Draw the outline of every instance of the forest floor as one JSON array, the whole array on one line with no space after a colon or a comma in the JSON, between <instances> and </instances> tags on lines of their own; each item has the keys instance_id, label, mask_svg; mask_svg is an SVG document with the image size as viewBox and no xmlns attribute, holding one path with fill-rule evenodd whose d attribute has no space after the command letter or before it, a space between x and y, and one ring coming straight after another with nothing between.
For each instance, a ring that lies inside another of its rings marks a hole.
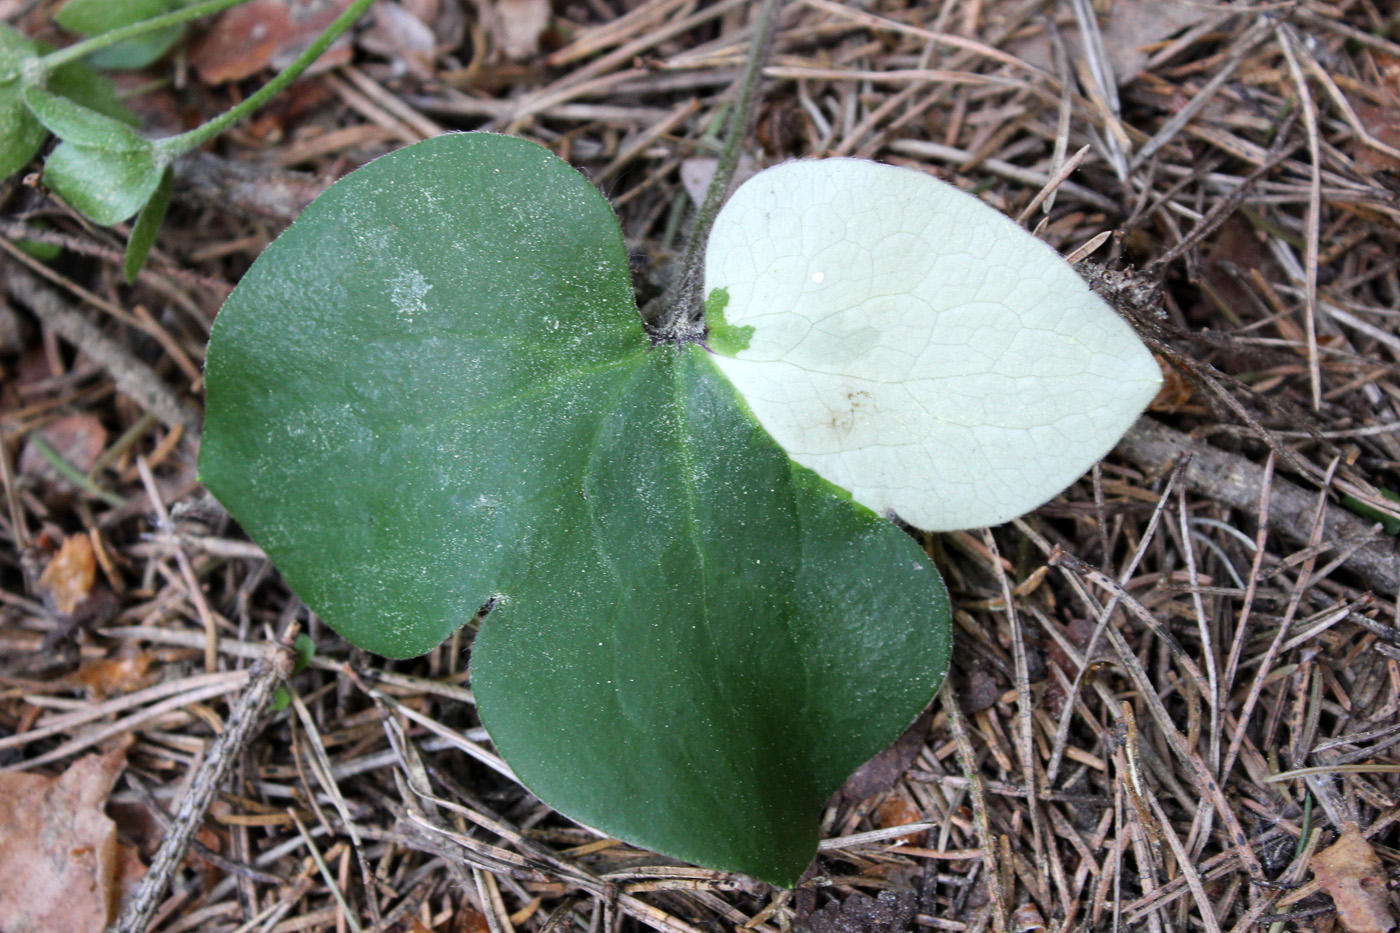
<instances>
[{"instance_id":1,"label":"forest floor","mask_svg":"<svg viewBox=\"0 0 1400 933\"><path fill-rule=\"evenodd\" d=\"M380 0L349 41L258 115L179 164L172 211L135 285L122 284L124 230L92 227L21 175L0 187L0 479L0 829L0 865L41 862L48 832L109 814L117 832L98 841L100 914L137 887L256 663L293 621L314 640L314 657L291 682L299 702L254 723L191 846L173 865L151 931L531 931L609 929L815 931L1313 930L1376 933L1395 927L1400 860L1400 565L1395 554L1400 445L1400 17L1379 0L1261 3L791 0L782 8L747 154L756 168L799 156L859 156L917 168L978 194L1069 256L1087 248L1099 282L1142 285L1118 296L1165 364L1167 389L1104 463L1045 507L1001 528L928 537L956 609L953 671L927 716L828 804L819 859L795 891L665 862L577 827L500 773L470 704L466 660L445 647L414 661L390 662L353 650L309 612L195 478L204 349L216 311L252 261L332 180L390 150L448 131L488 129L534 138L585 172L616 206L640 276L675 256L692 206L685 181L705 176L751 35L747 0ZM122 84L150 133L177 132L249 94L305 32L270 3L253 0L259 45L226 22ZM57 3L0 0L0 16L29 35L70 42L50 21ZM97 929L84 899L69 886L62 929ZM63 248L45 263L14 247L22 239ZM420 780L449 804L426 807L408 788Z\"/></svg>"}]
</instances>

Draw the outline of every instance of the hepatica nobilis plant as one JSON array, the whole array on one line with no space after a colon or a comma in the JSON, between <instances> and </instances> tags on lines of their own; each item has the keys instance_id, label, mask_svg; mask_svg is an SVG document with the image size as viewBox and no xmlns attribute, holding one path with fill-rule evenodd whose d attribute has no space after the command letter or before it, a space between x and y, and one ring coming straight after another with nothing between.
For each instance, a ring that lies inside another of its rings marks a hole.
<instances>
[{"instance_id":1,"label":"hepatica nobilis plant","mask_svg":"<svg viewBox=\"0 0 1400 933\"><path fill-rule=\"evenodd\" d=\"M1052 250L976 199L915 171L846 159L787 163L756 175L723 208L707 241L705 341L652 342L637 313L620 226L605 200L581 174L536 144L502 135L461 134L435 138L382 157L333 185L256 262L217 317L209 349L202 477L311 608L354 644L396 659L428 652L493 601L474 643L470 670L480 718L524 785L562 813L617 837L677 858L792 886L815 855L821 806L854 769L896 737L934 696L949 662L949 598L927 555L888 515L932 531L1001 523L1051 498L1108 451L1154 395L1160 375L1151 354Z\"/></svg>"}]
</instances>

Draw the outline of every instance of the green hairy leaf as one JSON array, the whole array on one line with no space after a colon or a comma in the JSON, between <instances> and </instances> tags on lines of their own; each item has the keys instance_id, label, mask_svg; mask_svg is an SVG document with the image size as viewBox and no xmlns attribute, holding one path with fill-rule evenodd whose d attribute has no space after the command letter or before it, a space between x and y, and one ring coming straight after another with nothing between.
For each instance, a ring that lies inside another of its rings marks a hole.
<instances>
[{"instance_id":1,"label":"green hairy leaf","mask_svg":"<svg viewBox=\"0 0 1400 933\"><path fill-rule=\"evenodd\" d=\"M949 661L949 607L942 583L924 552L904 533L789 457L767 433L703 346L651 345L635 307L621 231L605 200L573 169L533 143L482 133L434 138L383 157L335 184L255 263L215 321L207 362L207 417L200 476L266 551L306 603L355 644L395 658L430 651L489 603L471 655L472 688L491 739L527 787L564 814L610 834L675 857L791 886L815 855L821 807L853 769L893 740L934 696ZM731 350L744 348L744 328L734 328Z\"/></svg>"},{"instance_id":2,"label":"green hairy leaf","mask_svg":"<svg viewBox=\"0 0 1400 933\"><path fill-rule=\"evenodd\" d=\"M45 76L37 70L38 61L45 49L9 26L0 23L0 180L22 169L39 151L47 137L46 126L32 109L36 100L40 109L51 112L55 120L63 124L82 123L95 127L98 121L119 122L129 135L135 118L118 99L111 82L81 63L73 62L58 68Z\"/></svg>"},{"instance_id":3,"label":"green hairy leaf","mask_svg":"<svg viewBox=\"0 0 1400 933\"><path fill-rule=\"evenodd\" d=\"M110 150L64 141L46 159L43 176L44 182L68 204L96 223L109 226L122 222L139 212L157 191L165 170L152 146L134 150Z\"/></svg>"},{"instance_id":4,"label":"green hairy leaf","mask_svg":"<svg viewBox=\"0 0 1400 933\"><path fill-rule=\"evenodd\" d=\"M22 72L25 62L37 58L39 51L37 45L9 26L0 23L0 180L20 170L39 151L47 135L41 123L30 113L23 100L24 85Z\"/></svg>"}]
</instances>

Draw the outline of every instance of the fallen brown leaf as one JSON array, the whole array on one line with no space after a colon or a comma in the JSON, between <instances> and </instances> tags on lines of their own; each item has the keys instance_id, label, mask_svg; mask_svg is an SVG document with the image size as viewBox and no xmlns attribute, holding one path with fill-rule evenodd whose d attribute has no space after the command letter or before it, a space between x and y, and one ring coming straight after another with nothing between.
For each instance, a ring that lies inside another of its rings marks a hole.
<instances>
[{"instance_id":1,"label":"fallen brown leaf","mask_svg":"<svg viewBox=\"0 0 1400 933\"><path fill-rule=\"evenodd\" d=\"M103 755L90 755L78 760L56 779L27 773L0 773L0 879L0 913L6 933L101 933L116 916L123 888L145 873L133 852L118 844L115 823L103 813L104 804L125 765L124 748Z\"/></svg>"},{"instance_id":2,"label":"fallen brown leaf","mask_svg":"<svg viewBox=\"0 0 1400 933\"><path fill-rule=\"evenodd\" d=\"M211 30L190 48L189 58L204 82L215 84L241 80L268 68L284 68L348 7L353 0L252 0L224 13ZM309 70L314 73L349 62L352 52L348 36L341 36Z\"/></svg>"},{"instance_id":3,"label":"fallen brown leaf","mask_svg":"<svg viewBox=\"0 0 1400 933\"><path fill-rule=\"evenodd\" d=\"M490 923L484 915L468 904L464 904L454 917L450 930L454 933L490 933Z\"/></svg>"},{"instance_id":4,"label":"fallen brown leaf","mask_svg":"<svg viewBox=\"0 0 1400 933\"><path fill-rule=\"evenodd\" d=\"M682 185L695 204L702 204L717 168L718 160L713 158L692 158L682 162L680 169ZM732 184L738 186L758 172L753 158L744 154L740 159Z\"/></svg>"},{"instance_id":5,"label":"fallen brown leaf","mask_svg":"<svg viewBox=\"0 0 1400 933\"><path fill-rule=\"evenodd\" d=\"M89 596L95 581L96 565L95 554L89 536L80 533L68 537L58 551L50 560L37 581L39 591L46 604L64 615L71 615Z\"/></svg>"},{"instance_id":6,"label":"fallen brown leaf","mask_svg":"<svg viewBox=\"0 0 1400 933\"><path fill-rule=\"evenodd\" d=\"M839 793L844 800L853 803L890 789L913 764L928 737L932 714L926 710L896 741L858 769L845 783Z\"/></svg>"},{"instance_id":7,"label":"fallen brown leaf","mask_svg":"<svg viewBox=\"0 0 1400 933\"><path fill-rule=\"evenodd\" d=\"M896 793L887 797L876 807L874 823L882 829L920 822L923 818L922 812L902 794ZM897 837L896 842L911 845L921 845L928 834L924 831Z\"/></svg>"},{"instance_id":8,"label":"fallen brown leaf","mask_svg":"<svg viewBox=\"0 0 1400 933\"><path fill-rule=\"evenodd\" d=\"M98 659L83 663L78 670L67 678L69 683L84 690L93 699L101 700L111 695L130 692L145 686L151 655L143 650L129 656Z\"/></svg>"},{"instance_id":9,"label":"fallen brown leaf","mask_svg":"<svg viewBox=\"0 0 1400 933\"><path fill-rule=\"evenodd\" d=\"M1332 897L1340 924L1350 933L1385 933L1397 926L1389 904L1386 874L1373 848L1358 831L1349 828L1333 845L1319 853L1312 860L1312 870L1323 891Z\"/></svg>"},{"instance_id":10,"label":"fallen brown leaf","mask_svg":"<svg viewBox=\"0 0 1400 933\"><path fill-rule=\"evenodd\" d=\"M1400 148L1400 105L1382 106L1358 99L1353 106L1361 122L1378 141L1394 149ZM1375 149L1359 140L1352 140L1351 150L1358 172L1369 176L1381 171L1394 173L1400 170L1400 161L1385 152Z\"/></svg>"},{"instance_id":11,"label":"fallen brown leaf","mask_svg":"<svg viewBox=\"0 0 1400 933\"><path fill-rule=\"evenodd\" d=\"M1154 46L1166 40L1178 32L1203 20L1212 13L1208 7L1185 0L1116 0L1100 23L1105 50L1112 64L1118 85L1126 85L1143 72ZM1052 64L1048 40L1044 33L1039 33L1030 38L1011 42L1011 49L1025 60L1040 67L1051 68ZM1071 42L1078 43L1078 29L1071 25L1062 30Z\"/></svg>"}]
</instances>

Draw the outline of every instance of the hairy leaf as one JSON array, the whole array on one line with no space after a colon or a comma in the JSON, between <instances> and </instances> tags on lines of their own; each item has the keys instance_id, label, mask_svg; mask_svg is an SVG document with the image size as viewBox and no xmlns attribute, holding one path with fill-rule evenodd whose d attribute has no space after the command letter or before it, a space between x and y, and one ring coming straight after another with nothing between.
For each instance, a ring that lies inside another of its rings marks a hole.
<instances>
[{"instance_id":1,"label":"hairy leaf","mask_svg":"<svg viewBox=\"0 0 1400 933\"><path fill-rule=\"evenodd\" d=\"M39 51L35 43L7 25L0 23L0 179L5 178L22 168L38 152L46 137L45 129L26 107L23 99L25 62L37 58Z\"/></svg>"}]
</instances>

